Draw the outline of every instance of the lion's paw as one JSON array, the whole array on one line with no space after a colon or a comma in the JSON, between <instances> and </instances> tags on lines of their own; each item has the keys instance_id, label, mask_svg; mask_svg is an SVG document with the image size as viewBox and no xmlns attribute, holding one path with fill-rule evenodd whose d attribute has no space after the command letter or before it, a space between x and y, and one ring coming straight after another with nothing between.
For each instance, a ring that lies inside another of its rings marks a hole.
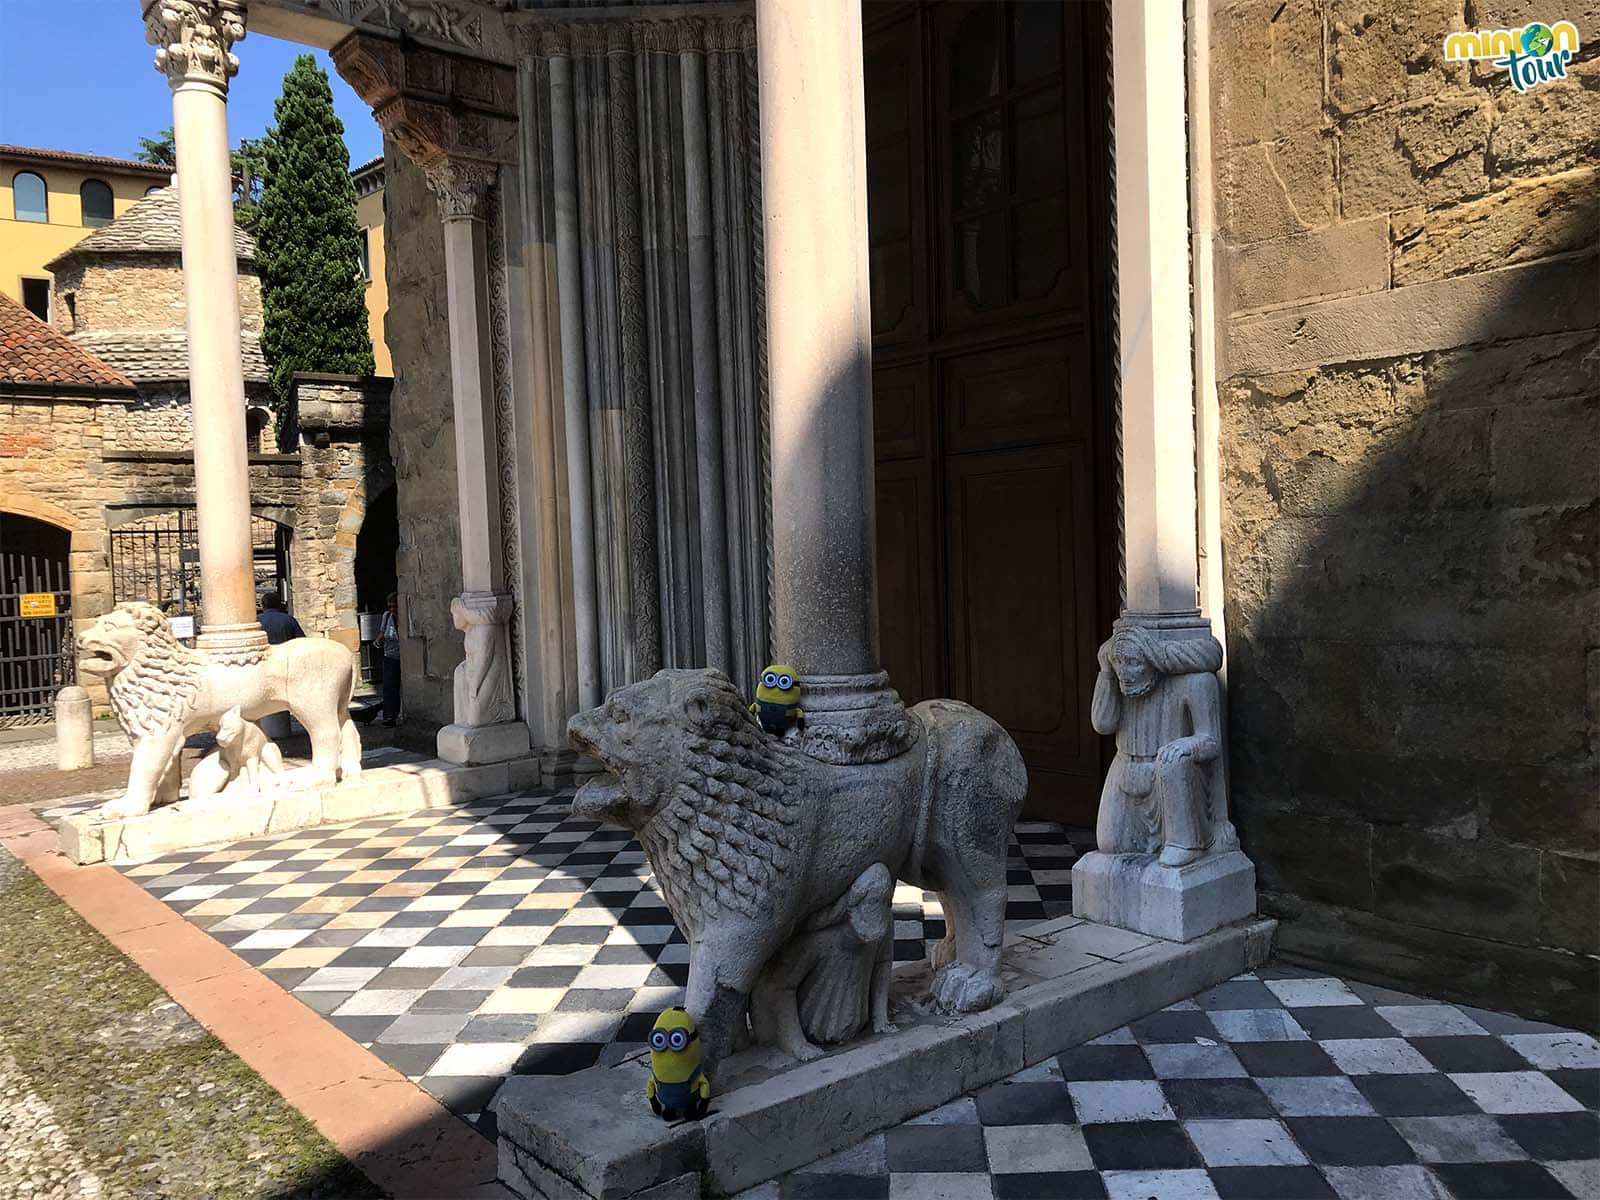
<instances>
[{"instance_id":1,"label":"lion's paw","mask_svg":"<svg viewBox=\"0 0 1600 1200\"><path fill-rule=\"evenodd\" d=\"M104 802L98 809L98 815L102 818L108 820L125 819L144 815L148 810L148 806L134 797L125 796Z\"/></svg>"},{"instance_id":2,"label":"lion's paw","mask_svg":"<svg viewBox=\"0 0 1600 1200\"><path fill-rule=\"evenodd\" d=\"M944 1013L964 1013L980 1011L991 1007L1004 996L1004 985L997 973L979 970L965 963L954 963L940 971L933 982L929 995L936 1009Z\"/></svg>"}]
</instances>

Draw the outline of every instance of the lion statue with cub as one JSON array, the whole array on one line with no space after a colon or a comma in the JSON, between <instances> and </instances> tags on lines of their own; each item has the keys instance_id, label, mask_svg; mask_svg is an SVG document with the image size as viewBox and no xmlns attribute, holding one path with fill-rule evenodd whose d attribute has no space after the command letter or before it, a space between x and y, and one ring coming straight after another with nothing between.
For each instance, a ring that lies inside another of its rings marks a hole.
<instances>
[{"instance_id":1,"label":"lion statue with cub","mask_svg":"<svg viewBox=\"0 0 1600 1200\"><path fill-rule=\"evenodd\" d=\"M80 671L104 678L114 712L134 746L125 795L102 805L101 814L110 819L137 816L178 798L180 751L188 735L218 729L226 715L247 722L287 708L305 728L311 740L312 764L299 778L310 786L358 776L361 768L360 734L347 713L356 680L354 658L342 645L324 638L300 638L269 647L258 662L242 665L224 664L176 640L163 613L146 602L125 602L97 619L78 639Z\"/></svg>"},{"instance_id":2,"label":"lion statue with cub","mask_svg":"<svg viewBox=\"0 0 1600 1200\"><path fill-rule=\"evenodd\" d=\"M716 670L667 670L614 692L604 704L571 718L568 740L600 761L608 773L584 785L573 801L574 814L622 825L638 834L669 909L691 948L685 1005L698 1023L708 1067L754 1034L803 1060L820 1053L813 1043L842 1041L866 1029L888 1031L887 989L893 937L892 895L895 878L940 893L948 932L936 953L929 999L940 1012L970 1012L993 1006L1005 993L999 970L1004 930L1007 848L1028 785L1024 763L1012 740L996 722L968 705L943 699L912 707L918 733L909 751L871 765L836 765L805 755L796 745L762 731L729 679Z\"/></svg>"}]
</instances>

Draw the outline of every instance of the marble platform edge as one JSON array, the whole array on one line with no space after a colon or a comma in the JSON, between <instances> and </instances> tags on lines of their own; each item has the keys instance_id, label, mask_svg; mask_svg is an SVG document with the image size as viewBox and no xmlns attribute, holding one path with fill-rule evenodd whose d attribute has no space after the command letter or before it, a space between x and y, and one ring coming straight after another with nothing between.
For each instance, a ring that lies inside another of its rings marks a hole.
<instances>
[{"instance_id":1,"label":"marble platform edge","mask_svg":"<svg viewBox=\"0 0 1600 1200\"><path fill-rule=\"evenodd\" d=\"M56 827L64 855L80 865L139 862L182 850L231 843L256 837L379 816L401 816L540 785L540 763L535 756L524 759L469 767L434 759L370 768L349 782L227 802L190 811L180 803L134 818L104 820L91 811L58 818Z\"/></svg>"},{"instance_id":2,"label":"marble platform edge","mask_svg":"<svg viewBox=\"0 0 1600 1200\"><path fill-rule=\"evenodd\" d=\"M983 1013L922 1021L895 1034L869 1037L803 1065L759 1049L730 1059L722 1075L732 1083L715 1097L712 1111L703 1121L665 1125L651 1114L643 1097L647 1070L643 1056L559 1078L524 1076L509 1079L495 1100L501 1182L525 1200L659 1200L732 1195L841 1150L861 1140L1259 965L1269 958L1277 922L1251 918L1181 944L1065 916L1033 926L1008 940L1003 968L1012 991L1000 1005ZM913 975L926 964L912 964L895 973L897 986ZM764 1059L771 1069L743 1067L754 1056Z\"/></svg>"}]
</instances>

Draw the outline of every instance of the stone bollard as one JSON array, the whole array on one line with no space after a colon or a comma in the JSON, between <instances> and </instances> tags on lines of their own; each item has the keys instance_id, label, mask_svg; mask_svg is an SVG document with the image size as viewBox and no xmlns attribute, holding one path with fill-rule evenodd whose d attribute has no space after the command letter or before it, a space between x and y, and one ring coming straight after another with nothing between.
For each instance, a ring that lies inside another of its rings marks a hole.
<instances>
[{"instance_id":1,"label":"stone bollard","mask_svg":"<svg viewBox=\"0 0 1600 1200\"><path fill-rule=\"evenodd\" d=\"M55 713L58 768L65 771L87 768L94 765L93 727L91 703L87 692L82 686L70 685L58 692L55 704Z\"/></svg>"}]
</instances>

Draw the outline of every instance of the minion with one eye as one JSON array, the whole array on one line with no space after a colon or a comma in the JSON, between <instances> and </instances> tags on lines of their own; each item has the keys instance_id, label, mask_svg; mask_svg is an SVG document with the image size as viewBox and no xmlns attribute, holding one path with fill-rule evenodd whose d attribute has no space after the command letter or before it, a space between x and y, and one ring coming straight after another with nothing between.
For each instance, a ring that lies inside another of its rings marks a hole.
<instances>
[{"instance_id":1,"label":"minion with one eye","mask_svg":"<svg viewBox=\"0 0 1600 1200\"><path fill-rule=\"evenodd\" d=\"M782 736L792 722L803 729L805 722L804 712L799 705L800 693L800 681L791 667L780 664L772 664L765 668L757 685L755 701L749 706L766 732L774 736Z\"/></svg>"},{"instance_id":2,"label":"minion with one eye","mask_svg":"<svg viewBox=\"0 0 1600 1200\"><path fill-rule=\"evenodd\" d=\"M669 1121L703 1117L709 1105L711 1090L709 1081L701 1069L701 1046L693 1018L682 1006L676 1006L666 1009L658 1018L649 1037L651 1076L647 1084L647 1095L654 1113Z\"/></svg>"}]
</instances>

